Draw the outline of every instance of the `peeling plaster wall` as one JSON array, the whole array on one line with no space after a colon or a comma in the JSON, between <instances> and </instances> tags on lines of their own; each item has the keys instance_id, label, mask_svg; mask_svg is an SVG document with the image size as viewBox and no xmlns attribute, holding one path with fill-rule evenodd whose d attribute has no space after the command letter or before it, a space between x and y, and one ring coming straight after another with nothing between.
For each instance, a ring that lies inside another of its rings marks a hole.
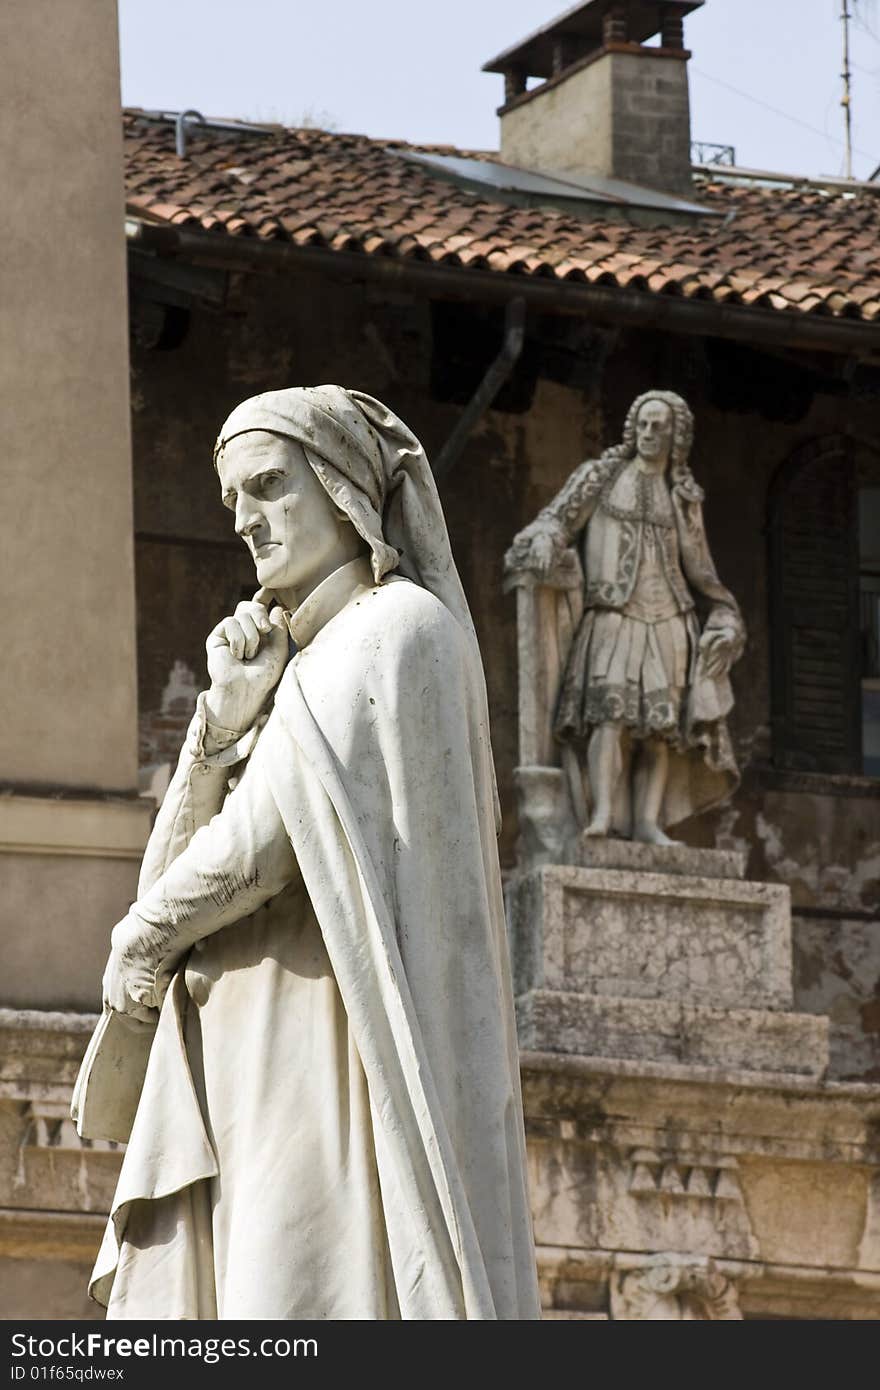
<instances>
[{"instance_id":1,"label":"peeling plaster wall","mask_svg":"<svg viewBox=\"0 0 880 1390\"><path fill-rule=\"evenodd\" d=\"M880 1078L880 929L875 918L880 882L880 798L830 780L786 787L772 768L769 738L770 694L766 537L766 497L773 474L796 446L819 435L850 430L870 440L880 435L880 402L813 393L789 365L778 382L761 378L774 364L740 349L649 333L598 331L578 322L533 321L508 404L485 415L441 491L457 560L472 607L487 670L495 752L505 819L501 856L509 865L515 853L516 649L514 601L501 593L501 559L511 539L560 486L576 463L618 438L625 410L635 395L653 385L681 391L696 411L695 473L707 492L706 523L719 574L740 600L749 630L749 648L733 674L737 703L731 726L745 776L733 804L678 829L692 845L744 849L750 877L790 885L795 909L796 1009L831 1013L835 1075ZM211 460L212 442L228 410L249 394L290 385L335 381L373 393L397 411L436 454L458 418L461 404L438 400L432 352L438 325L427 300L399 291L309 278L233 278L227 313L194 312L185 341L174 351L133 350L133 383L141 754L149 775L177 749L204 672L204 639L210 629L253 584L252 567L219 501Z\"/></svg>"}]
</instances>

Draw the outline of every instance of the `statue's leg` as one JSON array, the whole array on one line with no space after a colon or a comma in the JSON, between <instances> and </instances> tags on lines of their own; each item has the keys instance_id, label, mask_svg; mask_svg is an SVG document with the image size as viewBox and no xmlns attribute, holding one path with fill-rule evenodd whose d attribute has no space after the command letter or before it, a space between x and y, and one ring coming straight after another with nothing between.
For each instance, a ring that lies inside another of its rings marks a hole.
<instances>
[{"instance_id":1,"label":"statue's leg","mask_svg":"<svg viewBox=\"0 0 880 1390\"><path fill-rule=\"evenodd\" d=\"M565 742L562 747L562 764L568 787L576 825L580 829L586 825L588 813L588 790L585 786L584 770L582 764L582 751L571 743Z\"/></svg>"},{"instance_id":2,"label":"statue's leg","mask_svg":"<svg viewBox=\"0 0 880 1390\"><path fill-rule=\"evenodd\" d=\"M643 842L667 845L676 843L665 834L658 823L668 776L669 764L669 745L664 739L652 738L641 742L637 756L633 778L633 838Z\"/></svg>"},{"instance_id":3,"label":"statue's leg","mask_svg":"<svg viewBox=\"0 0 880 1390\"><path fill-rule=\"evenodd\" d=\"M588 749L588 764L593 806L593 814L585 833L589 836L606 836L611 826L614 792L622 769L621 744L621 725L616 722L605 722L595 728L590 738Z\"/></svg>"},{"instance_id":4,"label":"statue's leg","mask_svg":"<svg viewBox=\"0 0 880 1390\"><path fill-rule=\"evenodd\" d=\"M622 727L620 740L621 770L613 800L613 826L626 838L632 838L633 812L632 773L635 742L632 738L629 729Z\"/></svg>"}]
</instances>

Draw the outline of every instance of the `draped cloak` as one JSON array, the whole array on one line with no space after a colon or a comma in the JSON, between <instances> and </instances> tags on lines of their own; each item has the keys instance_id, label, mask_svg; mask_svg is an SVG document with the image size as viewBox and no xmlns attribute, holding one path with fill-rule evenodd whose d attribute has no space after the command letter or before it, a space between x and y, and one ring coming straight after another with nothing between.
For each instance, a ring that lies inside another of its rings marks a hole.
<instances>
[{"instance_id":1,"label":"draped cloak","mask_svg":"<svg viewBox=\"0 0 880 1390\"><path fill-rule=\"evenodd\" d=\"M244 739L236 784L202 828L187 801L152 856L166 864L135 909L151 920L174 924L176 954L151 964L171 975L91 1292L117 1316L136 1318L399 1316L406 1319L520 1319L540 1316L527 1192L518 1057L496 841L495 792L482 672L473 638L432 593L395 575L376 585L365 561L339 590L340 571L324 584L336 589L318 616L286 668L260 736ZM284 942L310 918L331 971L326 983L346 1036L335 1051L290 1055L275 1024L300 1008L309 967L266 960L281 953L255 923L272 911ZM305 1068L330 1111L339 1103L340 1048L349 1079L362 1068L361 1100L341 1109L359 1132L331 1148L321 1139L320 1110L302 1114L289 1100ZM353 1148L367 1171L353 1202L374 1204L365 1220L382 1238L369 1256L355 1240L322 1241L322 1217L349 1180ZM268 1110L267 1145L287 1134L303 1190L285 1191L283 1172L262 1153L258 1108L239 1114L241 1097L255 1093ZM217 1210L240 1193L234 1270L218 1259ZM216 764L190 741L176 775L188 786L217 781ZM136 1293L115 1314L110 1293L122 1259ZM357 1281L381 1285L363 1303L323 1295ZM259 1312L261 1278L276 1288L269 1311ZM138 1299L137 1266L158 1260ZM243 1276L256 1291L254 1312L239 1297ZM207 1108L205 1079L209 1065L216 1079Z\"/></svg>"}]
</instances>

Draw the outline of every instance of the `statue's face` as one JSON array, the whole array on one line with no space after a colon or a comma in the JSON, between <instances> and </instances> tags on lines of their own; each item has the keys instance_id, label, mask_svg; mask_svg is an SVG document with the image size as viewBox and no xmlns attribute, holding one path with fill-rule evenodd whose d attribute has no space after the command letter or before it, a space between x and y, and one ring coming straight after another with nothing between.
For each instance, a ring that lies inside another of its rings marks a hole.
<instances>
[{"instance_id":1,"label":"statue's face","mask_svg":"<svg viewBox=\"0 0 880 1390\"><path fill-rule=\"evenodd\" d=\"M656 468L665 468L668 462L672 445L674 421L672 411L669 405L659 400L650 400L640 408L636 422L636 438L637 452L640 459Z\"/></svg>"},{"instance_id":2,"label":"statue's face","mask_svg":"<svg viewBox=\"0 0 880 1390\"><path fill-rule=\"evenodd\" d=\"M340 545L340 527L350 525L340 517L297 443L264 431L251 431L234 437L223 449L217 464L224 505L235 514L235 532L243 539L254 559L258 584L277 593L309 588L315 574L319 575Z\"/></svg>"}]
</instances>

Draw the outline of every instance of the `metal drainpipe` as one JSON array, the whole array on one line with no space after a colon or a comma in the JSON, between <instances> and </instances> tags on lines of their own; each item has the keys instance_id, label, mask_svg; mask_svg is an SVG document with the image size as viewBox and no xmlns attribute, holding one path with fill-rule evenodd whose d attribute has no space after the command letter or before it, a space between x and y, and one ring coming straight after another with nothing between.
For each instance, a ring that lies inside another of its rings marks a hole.
<instances>
[{"instance_id":1,"label":"metal drainpipe","mask_svg":"<svg viewBox=\"0 0 880 1390\"><path fill-rule=\"evenodd\" d=\"M490 406L510 374L521 354L524 338L525 313L526 307L524 298L516 297L508 302L505 314L505 330L501 350L489 367L482 381L461 415L433 463L433 472L436 480L441 480L450 472L461 454L469 437L480 418Z\"/></svg>"},{"instance_id":2,"label":"metal drainpipe","mask_svg":"<svg viewBox=\"0 0 880 1390\"><path fill-rule=\"evenodd\" d=\"M186 151L186 120L198 120L202 125L206 125L206 120L202 113L194 109L187 109L177 115L175 123L176 145L176 153L179 158L184 158Z\"/></svg>"}]
</instances>

